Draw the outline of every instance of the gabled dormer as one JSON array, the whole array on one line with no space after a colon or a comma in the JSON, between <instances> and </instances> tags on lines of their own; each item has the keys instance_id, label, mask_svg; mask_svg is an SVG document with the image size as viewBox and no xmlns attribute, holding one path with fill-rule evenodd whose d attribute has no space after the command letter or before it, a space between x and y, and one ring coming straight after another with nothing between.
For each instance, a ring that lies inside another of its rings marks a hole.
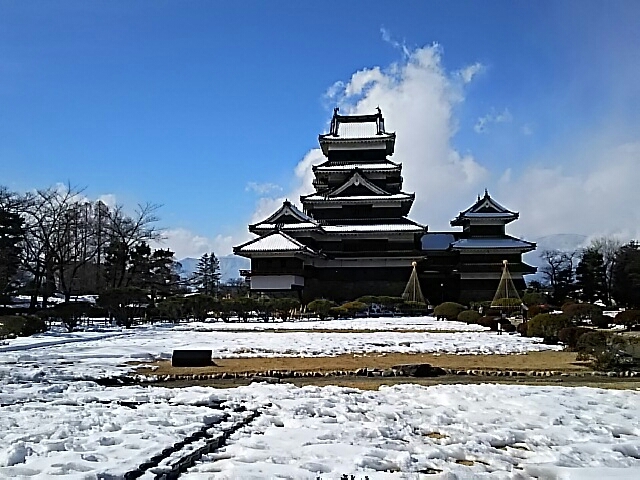
<instances>
[{"instance_id":1,"label":"gabled dormer","mask_svg":"<svg viewBox=\"0 0 640 480\"><path fill-rule=\"evenodd\" d=\"M265 220L255 224L249 225L249 231L253 233L262 234L272 231L277 228L285 231L296 230L296 231L314 229L318 229L318 223L311 217L300 210L287 200L284 200L282 207Z\"/></svg>"},{"instance_id":2,"label":"gabled dormer","mask_svg":"<svg viewBox=\"0 0 640 480\"><path fill-rule=\"evenodd\" d=\"M520 215L516 212L510 211L491 198L491 197L486 189L483 197L478 196L477 202L464 211L460 212L458 216L450 222L451 226L462 226L464 232L471 235L486 236L494 236L505 235L505 225L517 219Z\"/></svg>"},{"instance_id":3,"label":"gabled dormer","mask_svg":"<svg viewBox=\"0 0 640 480\"><path fill-rule=\"evenodd\" d=\"M363 175L359 169L354 169L353 173L347 180L347 181L340 186L327 193L327 196L332 197L341 196L339 197L369 195L389 195L389 193L374 184Z\"/></svg>"}]
</instances>

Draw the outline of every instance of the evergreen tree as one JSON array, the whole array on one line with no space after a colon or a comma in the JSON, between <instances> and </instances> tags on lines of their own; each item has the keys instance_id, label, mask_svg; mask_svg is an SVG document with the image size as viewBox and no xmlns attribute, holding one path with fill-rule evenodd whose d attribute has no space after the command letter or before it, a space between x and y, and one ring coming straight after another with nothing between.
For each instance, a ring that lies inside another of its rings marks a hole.
<instances>
[{"instance_id":1,"label":"evergreen tree","mask_svg":"<svg viewBox=\"0 0 640 480\"><path fill-rule=\"evenodd\" d=\"M12 292L15 286L13 280L19 268L20 263L21 243L24 237L23 219L16 213L14 213L0 206L0 300Z\"/></svg>"},{"instance_id":2,"label":"evergreen tree","mask_svg":"<svg viewBox=\"0 0 640 480\"><path fill-rule=\"evenodd\" d=\"M578 265L576 268L576 285L580 292L580 298L586 302L592 303L598 300L606 300L606 274L603 254L594 248L587 248L582 254Z\"/></svg>"},{"instance_id":3,"label":"evergreen tree","mask_svg":"<svg viewBox=\"0 0 640 480\"><path fill-rule=\"evenodd\" d=\"M613 273L613 296L618 305L630 307L640 307L640 244L633 241L628 244L623 246L619 249Z\"/></svg>"},{"instance_id":4,"label":"evergreen tree","mask_svg":"<svg viewBox=\"0 0 640 480\"><path fill-rule=\"evenodd\" d=\"M219 287L220 275L220 266L219 261L213 251L210 254L206 253L199 259L196 269L192 277L192 284L196 289L200 293L217 297Z\"/></svg>"}]
</instances>

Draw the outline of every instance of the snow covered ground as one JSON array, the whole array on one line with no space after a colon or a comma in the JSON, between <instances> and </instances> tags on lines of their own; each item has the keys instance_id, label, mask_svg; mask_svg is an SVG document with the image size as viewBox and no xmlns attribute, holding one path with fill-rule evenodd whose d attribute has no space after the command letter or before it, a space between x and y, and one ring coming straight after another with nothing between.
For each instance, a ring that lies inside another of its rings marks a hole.
<instances>
[{"instance_id":1,"label":"snow covered ground","mask_svg":"<svg viewBox=\"0 0 640 480\"><path fill-rule=\"evenodd\" d=\"M176 390L157 387L102 388L90 382L77 382L67 385L36 383L19 387L1 397L0 436L0 477L44 479L62 475L74 478L119 478L170 446L205 427L223 429L234 420L233 406L244 405L248 410L261 409L263 415L231 436L223 449L203 457L183 478L269 478L334 479L345 473L372 479L401 478L423 478L558 478L569 479L640 478L640 392L579 388L490 385L393 386L374 391L362 391L348 388L258 384L227 390L197 387ZM231 413L226 423L216 423ZM210 406L225 401L219 409ZM142 478L152 478L152 469ZM439 477L425 472L442 472Z\"/></svg>"},{"instance_id":2,"label":"snow covered ground","mask_svg":"<svg viewBox=\"0 0 640 480\"><path fill-rule=\"evenodd\" d=\"M247 331L211 331L208 326L216 324L188 323L175 326L168 324L138 327L128 330L118 329L70 333L55 331L24 338L9 340L0 346L0 386L4 378L13 381L31 381L37 378L78 379L92 379L109 376L117 376L132 370L136 363L171 358L173 349L211 349L215 358L243 357L304 356L333 356L350 353L411 353L504 354L557 349L561 347L545 345L535 339L512 335L498 335L494 332L447 332L346 332L326 333L313 330L284 332L260 331L264 324L237 324L247 327ZM438 322L446 331L465 324L456 322ZM277 325L311 325L313 322L290 322ZM375 328L375 321L368 319L369 328ZM389 319L380 319L383 326ZM249 327L255 327L257 331L251 331Z\"/></svg>"},{"instance_id":3,"label":"snow covered ground","mask_svg":"<svg viewBox=\"0 0 640 480\"><path fill-rule=\"evenodd\" d=\"M144 464L147 468L142 478L153 478L154 472L189 454L203 440L195 434L204 432L216 439L233 427L241 428L229 436L226 446L205 456L184 474L184 478L272 478L333 479L351 473L359 479L414 478L612 478L640 478L640 392L577 388L486 385L396 386L367 391L335 387L305 387L259 384L224 390L200 387L171 389L154 386L103 387L83 379L122 374L132 368L127 362L168 358L174 348L212 348L215 356L331 355L360 352L428 352L485 353L520 352L553 348L516 335L497 335L492 332L417 332L343 333L299 332L249 331L265 324L243 324L247 331L236 332L207 329L212 324L181 324L70 333L60 331L8 341L0 347L0 478L48 479L54 477L85 479L116 479ZM364 319L350 329L388 329L386 319ZM255 412L261 415L241 429L242 419ZM429 325L430 319L411 319L417 325ZM446 330L453 330L451 322L438 322ZM153 468L146 464L155 458Z\"/></svg>"},{"instance_id":4,"label":"snow covered ground","mask_svg":"<svg viewBox=\"0 0 640 480\"><path fill-rule=\"evenodd\" d=\"M334 320L282 321L265 323L261 322L242 323L238 322L215 322L197 323L199 330L280 330L284 329L297 330L418 330L441 331L485 331L489 329L472 323L468 325L462 322L438 321L433 316L423 316L421 317L372 317L343 320Z\"/></svg>"}]
</instances>

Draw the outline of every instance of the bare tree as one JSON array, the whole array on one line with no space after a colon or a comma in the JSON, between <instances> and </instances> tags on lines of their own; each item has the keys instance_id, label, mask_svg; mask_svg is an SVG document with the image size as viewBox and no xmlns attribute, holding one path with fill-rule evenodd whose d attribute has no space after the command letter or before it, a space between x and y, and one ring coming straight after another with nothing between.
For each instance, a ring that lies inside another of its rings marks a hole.
<instances>
[{"instance_id":1,"label":"bare tree","mask_svg":"<svg viewBox=\"0 0 640 480\"><path fill-rule=\"evenodd\" d=\"M122 206L117 206L113 209L107 211L108 218L107 229L109 239L110 261L111 265L110 288L121 288L126 284L127 272L127 266L130 256L133 247L147 241L154 240L160 240L162 236L160 230L153 225L158 219L156 213L160 206L153 203L139 204L132 217L126 214Z\"/></svg>"},{"instance_id":2,"label":"bare tree","mask_svg":"<svg viewBox=\"0 0 640 480\"><path fill-rule=\"evenodd\" d=\"M556 303L561 303L572 290L574 278L574 262L578 257L578 251L572 251L568 252L557 250L543 250L540 254L541 258L547 263L541 268L541 272L545 279L547 284L553 289L553 298Z\"/></svg>"}]
</instances>

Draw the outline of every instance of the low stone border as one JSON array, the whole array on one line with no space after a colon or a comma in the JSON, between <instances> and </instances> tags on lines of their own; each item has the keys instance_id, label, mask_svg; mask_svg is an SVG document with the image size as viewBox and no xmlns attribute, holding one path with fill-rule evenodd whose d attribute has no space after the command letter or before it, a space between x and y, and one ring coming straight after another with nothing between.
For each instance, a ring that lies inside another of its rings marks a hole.
<instances>
[{"instance_id":1,"label":"low stone border","mask_svg":"<svg viewBox=\"0 0 640 480\"><path fill-rule=\"evenodd\" d=\"M96 380L102 385L119 385L137 383L158 383L185 380L191 381L206 380L225 380L242 379L257 382L279 383L282 379L299 378L356 377L376 377L389 378L393 377L416 378L430 378L447 375L469 376L506 377L586 377L591 376L617 378L627 378L640 377L640 372L636 371L608 372L593 371L589 372L566 372L551 370L520 371L516 370L490 370L476 369L462 370L433 367L427 364L422 365L428 365L428 373L411 374L406 365L398 366L403 368L380 369L374 368L361 368L354 370L339 370L323 372L317 371L271 370L260 372L226 372L207 374L138 375Z\"/></svg>"}]
</instances>

